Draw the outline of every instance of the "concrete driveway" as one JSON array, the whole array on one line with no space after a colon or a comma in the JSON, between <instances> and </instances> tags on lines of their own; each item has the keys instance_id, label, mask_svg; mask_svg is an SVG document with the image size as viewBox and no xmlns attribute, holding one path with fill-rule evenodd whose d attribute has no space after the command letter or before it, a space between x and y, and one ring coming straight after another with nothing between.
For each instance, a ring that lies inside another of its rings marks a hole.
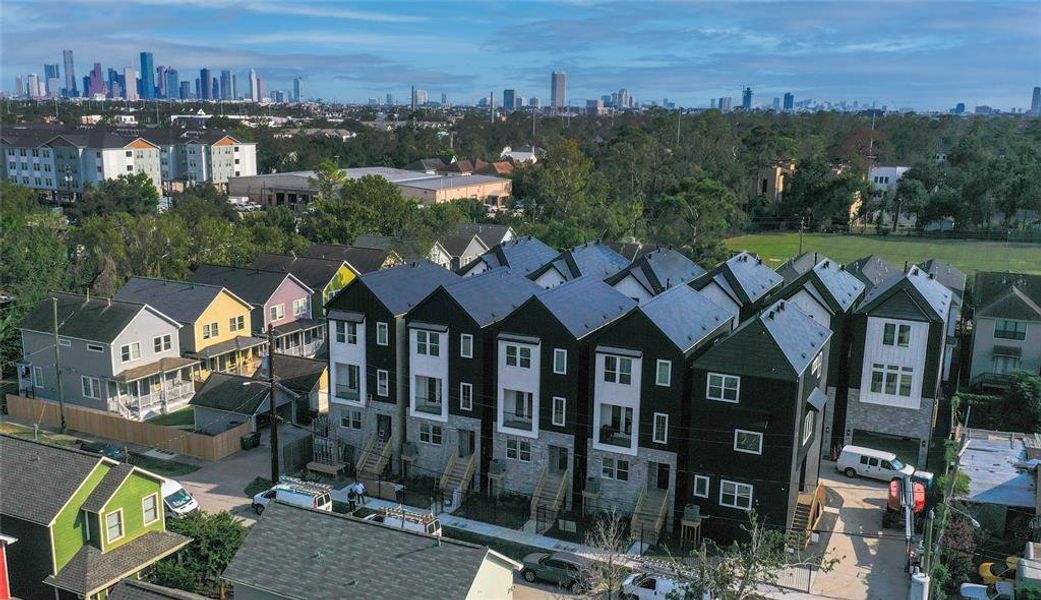
<instances>
[{"instance_id":1,"label":"concrete driveway","mask_svg":"<svg viewBox=\"0 0 1041 600\"><path fill-rule=\"evenodd\" d=\"M191 473L182 476L178 479L199 503L202 509L207 512L229 511L251 524L256 516L251 509L251 499L244 494L244 488L258 476L268 478L271 472L270 433L266 429L262 434L260 446L251 450L241 451L223 460L209 464ZM311 434L297 427L282 425L279 429L279 439L281 445Z\"/></svg>"},{"instance_id":2,"label":"concrete driveway","mask_svg":"<svg viewBox=\"0 0 1041 600\"><path fill-rule=\"evenodd\" d=\"M828 557L840 559L831 572L818 574L813 582L812 592L824 597L854 600L886 600L906 598L909 584L908 574L904 572L906 548L902 530L880 528L887 495L887 483L859 478L850 479L835 471L835 462L823 460L821 468L821 481L827 488L825 514L820 525L821 535L819 546L828 548Z\"/></svg>"}]
</instances>

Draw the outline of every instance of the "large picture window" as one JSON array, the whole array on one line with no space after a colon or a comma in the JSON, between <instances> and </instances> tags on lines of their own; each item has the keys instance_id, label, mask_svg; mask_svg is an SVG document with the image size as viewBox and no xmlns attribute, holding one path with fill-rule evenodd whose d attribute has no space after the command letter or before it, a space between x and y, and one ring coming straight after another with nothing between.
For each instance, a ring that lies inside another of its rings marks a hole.
<instances>
[{"instance_id":1,"label":"large picture window","mask_svg":"<svg viewBox=\"0 0 1041 600\"><path fill-rule=\"evenodd\" d=\"M1017 340L1024 340L1026 336L1026 322L1010 320L1000 320L995 322L994 338Z\"/></svg>"},{"instance_id":2,"label":"large picture window","mask_svg":"<svg viewBox=\"0 0 1041 600\"><path fill-rule=\"evenodd\" d=\"M627 357L609 356L604 356L604 381L626 385L630 385L632 378L632 359Z\"/></svg>"}]
</instances>

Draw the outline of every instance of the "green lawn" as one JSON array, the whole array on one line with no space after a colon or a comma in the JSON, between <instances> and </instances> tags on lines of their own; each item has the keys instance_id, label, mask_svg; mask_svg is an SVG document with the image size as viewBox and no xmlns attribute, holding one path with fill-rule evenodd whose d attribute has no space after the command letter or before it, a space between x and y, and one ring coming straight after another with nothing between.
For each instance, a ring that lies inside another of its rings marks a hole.
<instances>
[{"instance_id":1,"label":"green lawn","mask_svg":"<svg viewBox=\"0 0 1041 600\"><path fill-rule=\"evenodd\" d=\"M815 251L843 263L871 254L879 255L901 268L906 261L917 263L930 258L938 258L949 262L971 277L975 271L982 270L1041 273L1041 244L1013 243L965 240L937 240L898 236L803 234L803 251ZM726 240L727 247L734 251L745 250L758 253L769 266L775 268L799 253L799 233L770 233L735 237Z\"/></svg>"},{"instance_id":2,"label":"green lawn","mask_svg":"<svg viewBox=\"0 0 1041 600\"><path fill-rule=\"evenodd\" d=\"M180 410L170 413L156 416L148 420L149 423L156 425L172 427L183 426L194 426L194 412L193 407L189 406Z\"/></svg>"}]
</instances>

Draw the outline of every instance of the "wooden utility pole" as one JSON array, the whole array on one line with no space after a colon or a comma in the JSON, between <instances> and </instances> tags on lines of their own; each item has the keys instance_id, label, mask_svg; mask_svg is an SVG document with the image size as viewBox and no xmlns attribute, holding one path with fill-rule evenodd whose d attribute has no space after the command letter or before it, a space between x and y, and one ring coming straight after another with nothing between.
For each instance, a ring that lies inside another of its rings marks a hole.
<instances>
[{"instance_id":1,"label":"wooden utility pole","mask_svg":"<svg viewBox=\"0 0 1041 600\"><path fill-rule=\"evenodd\" d=\"M58 311L58 303L56 297L52 297L53 314L54 357L55 361L56 384L60 418L60 432L65 433L67 428L64 410L64 396L60 363L60 353Z\"/></svg>"},{"instance_id":2,"label":"wooden utility pole","mask_svg":"<svg viewBox=\"0 0 1041 600\"><path fill-rule=\"evenodd\" d=\"M269 347L268 350L268 379L270 399L269 415L271 432L271 480L273 484L278 483L280 475L279 460L278 429L278 419L276 407L276 387L274 371L274 352L275 348L274 343L273 328L269 322L267 335Z\"/></svg>"}]
</instances>

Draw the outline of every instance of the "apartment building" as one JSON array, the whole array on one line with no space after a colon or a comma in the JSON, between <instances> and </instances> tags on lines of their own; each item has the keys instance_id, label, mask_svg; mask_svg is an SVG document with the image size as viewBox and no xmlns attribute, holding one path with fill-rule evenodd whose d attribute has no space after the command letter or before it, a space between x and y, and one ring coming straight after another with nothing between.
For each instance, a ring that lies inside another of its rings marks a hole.
<instances>
[{"instance_id":1,"label":"apartment building","mask_svg":"<svg viewBox=\"0 0 1041 600\"><path fill-rule=\"evenodd\" d=\"M454 283L460 276L428 261L419 261L361 275L340 291L326 306L329 347L330 398L329 403L330 415L339 426L340 439L354 449L353 458L362 474L379 474L389 467L394 473L416 474L440 477L439 473L409 472L409 462L418 454L411 446L406 449L406 416L411 406L409 378L410 331L406 324L406 314L440 286ZM445 398L444 388L438 388Z\"/></svg>"},{"instance_id":2,"label":"apartment building","mask_svg":"<svg viewBox=\"0 0 1041 600\"><path fill-rule=\"evenodd\" d=\"M194 393L192 374L200 361L181 356L180 323L148 304L54 292L40 302L19 324L22 335L22 359L19 364L19 389L23 394L54 400L58 399L60 384L65 402L120 414L127 418L143 420L155 415L175 411L186 406ZM60 360L54 351L56 321Z\"/></svg>"},{"instance_id":3,"label":"apartment building","mask_svg":"<svg viewBox=\"0 0 1041 600\"><path fill-rule=\"evenodd\" d=\"M231 177L253 176L257 174L256 143L246 141L225 132L213 130L190 130L179 128L141 129L140 135L160 148L161 176L165 187L170 190L177 191L189 186L205 183L213 184L225 190Z\"/></svg>"}]
</instances>

